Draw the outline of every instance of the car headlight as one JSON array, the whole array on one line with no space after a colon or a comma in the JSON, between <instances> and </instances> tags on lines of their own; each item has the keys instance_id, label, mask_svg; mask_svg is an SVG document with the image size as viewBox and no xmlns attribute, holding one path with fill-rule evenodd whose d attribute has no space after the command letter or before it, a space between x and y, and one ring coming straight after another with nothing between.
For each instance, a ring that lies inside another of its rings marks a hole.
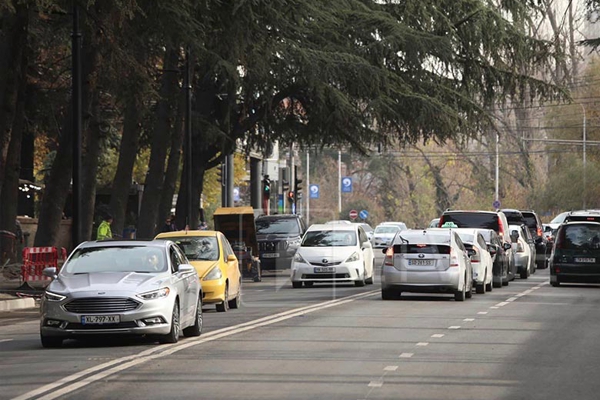
<instances>
[{"instance_id":1,"label":"car headlight","mask_svg":"<svg viewBox=\"0 0 600 400\"><path fill-rule=\"evenodd\" d=\"M307 263L304 258L303 258L299 252L296 252L293 259L295 262L302 263Z\"/></svg>"},{"instance_id":2,"label":"car headlight","mask_svg":"<svg viewBox=\"0 0 600 400\"><path fill-rule=\"evenodd\" d=\"M358 261L360 260L360 256L358 252L354 252L345 262L353 262Z\"/></svg>"},{"instance_id":3,"label":"car headlight","mask_svg":"<svg viewBox=\"0 0 600 400\"><path fill-rule=\"evenodd\" d=\"M145 300L150 300L167 297L170 293L170 289L167 287L139 294L137 296Z\"/></svg>"},{"instance_id":4,"label":"car headlight","mask_svg":"<svg viewBox=\"0 0 600 400\"><path fill-rule=\"evenodd\" d=\"M288 242L288 247L291 248L296 248L300 246L301 242L300 238L295 240L292 240Z\"/></svg>"},{"instance_id":5,"label":"car headlight","mask_svg":"<svg viewBox=\"0 0 600 400\"><path fill-rule=\"evenodd\" d=\"M47 291L46 291L44 295L46 300L51 301L58 302L63 300L67 297L66 296L51 292Z\"/></svg>"},{"instance_id":6,"label":"car headlight","mask_svg":"<svg viewBox=\"0 0 600 400\"><path fill-rule=\"evenodd\" d=\"M219 267L217 267L219 266L215 267L201 280L205 281L216 280L222 278L222 273Z\"/></svg>"}]
</instances>

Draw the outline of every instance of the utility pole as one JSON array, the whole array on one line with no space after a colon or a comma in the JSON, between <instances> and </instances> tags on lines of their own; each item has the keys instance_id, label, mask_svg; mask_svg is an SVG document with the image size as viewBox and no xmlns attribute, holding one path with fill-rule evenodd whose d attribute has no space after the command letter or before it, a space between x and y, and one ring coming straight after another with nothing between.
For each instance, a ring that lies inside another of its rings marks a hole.
<instances>
[{"instance_id":1,"label":"utility pole","mask_svg":"<svg viewBox=\"0 0 600 400\"><path fill-rule=\"evenodd\" d=\"M72 244L74 249L82 240L82 223L80 201L81 203L81 158L82 136L82 81L81 77L82 73L81 57L82 39L82 35L80 31L79 12L79 7L76 0L73 0L73 21L72 44L72 126L72 210Z\"/></svg>"},{"instance_id":2,"label":"utility pole","mask_svg":"<svg viewBox=\"0 0 600 400\"><path fill-rule=\"evenodd\" d=\"M583 111L583 149L583 188L582 192L583 198L583 209L587 209L586 194L587 193L586 186L587 184L586 155L587 134L586 129L586 111L584 105L580 103Z\"/></svg>"},{"instance_id":3,"label":"utility pole","mask_svg":"<svg viewBox=\"0 0 600 400\"><path fill-rule=\"evenodd\" d=\"M186 226L190 229L196 229L195 223L192 223L192 211L193 171L192 164L193 160L192 151L192 125L191 121L192 111L192 95L191 72L190 51L188 47L186 51L185 91L186 98L185 107L186 105L185 120L185 134L186 140L185 165L187 166L186 183L187 187L186 194Z\"/></svg>"},{"instance_id":4,"label":"utility pole","mask_svg":"<svg viewBox=\"0 0 600 400\"><path fill-rule=\"evenodd\" d=\"M342 207L341 190L342 190L341 185L341 178L342 180L341 171L341 150L339 150L338 153L338 213L340 216L342 211Z\"/></svg>"}]
</instances>

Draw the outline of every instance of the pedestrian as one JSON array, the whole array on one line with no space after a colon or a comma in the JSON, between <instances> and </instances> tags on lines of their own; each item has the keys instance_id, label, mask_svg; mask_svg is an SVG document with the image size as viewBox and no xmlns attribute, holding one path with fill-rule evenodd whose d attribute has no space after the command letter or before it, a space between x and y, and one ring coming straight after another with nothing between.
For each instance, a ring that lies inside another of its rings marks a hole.
<instances>
[{"instance_id":1,"label":"pedestrian","mask_svg":"<svg viewBox=\"0 0 600 400\"><path fill-rule=\"evenodd\" d=\"M97 240L103 240L112 239L113 235L112 234L111 225L113 221L113 217L109 214L107 214L101 224L99 225L97 233Z\"/></svg>"},{"instance_id":2,"label":"pedestrian","mask_svg":"<svg viewBox=\"0 0 600 400\"><path fill-rule=\"evenodd\" d=\"M175 215L171 215L166 218L165 223L161 231L162 232L167 232L176 231L177 229L174 222L175 220Z\"/></svg>"}]
</instances>

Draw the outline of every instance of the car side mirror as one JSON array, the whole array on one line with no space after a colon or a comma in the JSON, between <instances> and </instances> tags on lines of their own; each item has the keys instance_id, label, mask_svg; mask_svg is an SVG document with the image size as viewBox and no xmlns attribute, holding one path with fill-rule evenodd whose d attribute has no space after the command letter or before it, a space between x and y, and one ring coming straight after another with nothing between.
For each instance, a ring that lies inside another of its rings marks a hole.
<instances>
[{"instance_id":1,"label":"car side mirror","mask_svg":"<svg viewBox=\"0 0 600 400\"><path fill-rule=\"evenodd\" d=\"M362 245L362 249L364 249L362 250L372 248L372 246L370 242L369 241L365 241Z\"/></svg>"},{"instance_id":2,"label":"car side mirror","mask_svg":"<svg viewBox=\"0 0 600 400\"><path fill-rule=\"evenodd\" d=\"M492 256L496 254L497 253L497 249L496 246L492 245L488 245L487 248L488 251Z\"/></svg>"},{"instance_id":3,"label":"car side mirror","mask_svg":"<svg viewBox=\"0 0 600 400\"><path fill-rule=\"evenodd\" d=\"M235 255L231 254L229 254L227 258L227 262L233 262L237 261L237 257Z\"/></svg>"},{"instance_id":4,"label":"car side mirror","mask_svg":"<svg viewBox=\"0 0 600 400\"><path fill-rule=\"evenodd\" d=\"M183 273L194 272L195 270L195 269L192 265L188 264L180 264L177 271L179 273Z\"/></svg>"},{"instance_id":5,"label":"car side mirror","mask_svg":"<svg viewBox=\"0 0 600 400\"><path fill-rule=\"evenodd\" d=\"M55 267L46 267L48 268L44 268L42 272L43 276L49 277L53 279L55 279L57 276L57 268Z\"/></svg>"},{"instance_id":6,"label":"car side mirror","mask_svg":"<svg viewBox=\"0 0 600 400\"><path fill-rule=\"evenodd\" d=\"M503 244L503 248L504 250L508 250L512 248L512 247L511 243L507 243L507 242Z\"/></svg>"}]
</instances>

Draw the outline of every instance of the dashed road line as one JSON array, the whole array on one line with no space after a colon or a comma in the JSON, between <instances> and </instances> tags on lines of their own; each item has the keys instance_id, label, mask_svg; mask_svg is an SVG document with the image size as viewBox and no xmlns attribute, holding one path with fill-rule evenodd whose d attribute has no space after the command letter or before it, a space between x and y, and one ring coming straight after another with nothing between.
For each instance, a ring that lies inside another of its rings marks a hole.
<instances>
[{"instance_id":1,"label":"dashed road line","mask_svg":"<svg viewBox=\"0 0 600 400\"><path fill-rule=\"evenodd\" d=\"M447 328L451 330L456 330L461 328L461 326L451 326Z\"/></svg>"},{"instance_id":2,"label":"dashed road line","mask_svg":"<svg viewBox=\"0 0 600 400\"><path fill-rule=\"evenodd\" d=\"M415 345L418 346L428 346L429 343L427 342L419 342Z\"/></svg>"},{"instance_id":3,"label":"dashed road line","mask_svg":"<svg viewBox=\"0 0 600 400\"><path fill-rule=\"evenodd\" d=\"M15 339L0 339L0 343L13 341Z\"/></svg>"},{"instance_id":4,"label":"dashed road line","mask_svg":"<svg viewBox=\"0 0 600 400\"><path fill-rule=\"evenodd\" d=\"M485 315L489 313L486 311L481 311L483 312L478 312L479 315Z\"/></svg>"},{"instance_id":5,"label":"dashed road line","mask_svg":"<svg viewBox=\"0 0 600 400\"><path fill-rule=\"evenodd\" d=\"M415 354L413 353L401 353L399 357L400 358L410 358Z\"/></svg>"},{"instance_id":6,"label":"dashed road line","mask_svg":"<svg viewBox=\"0 0 600 400\"><path fill-rule=\"evenodd\" d=\"M367 385L370 387L382 387L383 385L383 379L378 380L370 381L371 382Z\"/></svg>"},{"instance_id":7,"label":"dashed road line","mask_svg":"<svg viewBox=\"0 0 600 400\"><path fill-rule=\"evenodd\" d=\"M466 318L462 320L464 321L462 322L472 322L476 320L472 318Z\"/></svg>"},{"instance_id":8,"label":"dashed road line","mask_svg":"<svg viewBox=\"0 0 600 400\"><path fill-rule=\"evenodd\" d=\"M398 366L386 366L384 369L384 371L396 371L398 368Z\"/></svg>"},{"instance_id":9,"label":"dashed road line","mask_svg":"<svg viewBox=\"0 0 600 400\"><path fill-rule=\"evenodd\" d=\"M441 338L445 336L444 334L434 334L430 336L433 338Z\"/></svg>"},{"instance_id":10,"label":"dashed road line","mask_svg":"<svg viewBox=\"0 0 600 400\"><path fill-rule=\"evenodd\" d=\"M503 302L496 304L496 307L502 307L508 304L509 304L511 303L504 301L506 302Z\"/></svg>"}]
</instances>

